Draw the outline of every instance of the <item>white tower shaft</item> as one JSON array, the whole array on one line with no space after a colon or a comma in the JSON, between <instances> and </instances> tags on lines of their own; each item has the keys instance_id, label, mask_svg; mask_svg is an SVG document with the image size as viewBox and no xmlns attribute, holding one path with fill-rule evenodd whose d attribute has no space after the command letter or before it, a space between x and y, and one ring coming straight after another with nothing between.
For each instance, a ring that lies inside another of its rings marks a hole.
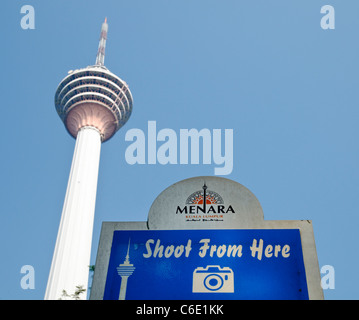
<instances>
[{"instance_id":1,"label":"white tower shaft","mask_svg":"<svg viewBox=\"0 0 359 320\"><path fill-rule=\"evenodd\" d=\"M45 295L45 299L55 300L60 298L64 289L69 294L75 293L76 286L81 286L87 291L81 299L86 299L87 292L90 260L93 226L96 196L101 144L101 136L98 130L93 127L83 127L78 132L66 194L54 253Z\"/></svg>"}]
</instances>

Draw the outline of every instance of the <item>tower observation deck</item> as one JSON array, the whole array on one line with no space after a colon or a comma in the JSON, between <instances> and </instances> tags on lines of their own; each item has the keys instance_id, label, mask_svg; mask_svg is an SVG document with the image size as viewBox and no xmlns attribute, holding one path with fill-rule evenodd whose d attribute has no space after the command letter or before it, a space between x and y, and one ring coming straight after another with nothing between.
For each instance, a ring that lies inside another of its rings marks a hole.
<instances>
[{"instance_id":1,"label":"tower observation deck","mask_svg":"<svg viewBox=\"0 0 359 320\"><path fill-rule=\"evenodd\" d=\"M103 66L96 65L74 71L70 71L68 76L59 84L55 97L55 104L57 112L64 123L69 133L75 138L80 128L86 126L93 126L99 130L103 141L110 139L128 120L132 111L132 96L126 83Z\"/></svg>"},{"instance_id":2,"label":"tower observation deck","mask_svg":"<svg viewBox=\"0 0 359 320\"><path fill-rule=\"evenodd\" d=\"M104 66L105 50L108 26L106 19L102 26L97 56L95 65L76 70L70 70L67 75L58 86L55 96L55 107L68 132L75 138L76 142L66 194L48 281L45 295L45 299L60 299L64 289L69 295L79 286L87 290L94 216L100 155L101 143L111 138L128 120L132 111L132 96L127 84Z\"/></svg>"},{"instance_id":3,"label":"tower observation deck","mask_svg":"<svg viewBox=\"0 0 359 320\"><path fill-rule=\"evenodd\" d=\"M68 76L62 80L57 89L55 96L55 104L57 112L64 123L69 132L75 139L80 128L87 126L92 126L100 131L102 142L110 139L127 121L131 115L133 102L131 93L126 83L110 71L103 65L104 61L105 47L107 36L107 23L106 19L102 27L99 48L95 65L80 69L74 71L70 70Z\"/></svg>"}]
</instances>

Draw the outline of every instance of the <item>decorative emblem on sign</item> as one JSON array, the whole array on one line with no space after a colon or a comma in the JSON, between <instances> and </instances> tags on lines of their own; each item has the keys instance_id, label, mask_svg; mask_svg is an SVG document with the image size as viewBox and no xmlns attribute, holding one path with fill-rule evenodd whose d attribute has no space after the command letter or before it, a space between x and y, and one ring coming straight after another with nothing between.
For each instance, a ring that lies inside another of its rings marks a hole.
<instances>
[{"instance_id":1,"label":"decorative emblem on sign","mask_svg":"<svg viewBox=\"0 0 359 320\"><path fill-rule=\"evenodd\" d=\"M187 204L204 204L202 205L211 204L222 204L224 203L222 198L218 193L208 190L206 184L202 187L203 190L195 192L188 197L186 203ZM206 202L203 201L204 198L206 198Z\"/></svg>"},{"instance_id":2,"label":"decorative emblem on sign","mask_svg":"<svg viewBox=\"0 0 359 320\"><path fill-rule=\"evenodd\" d=\"M225 206L223 198L216 192L209 190L205 182L201 190L197 191L191 194L187 199L184 207L178 206L177 205L176 214L186 214L186 221L223 221L223 214L232 213L236 213L231 205Z\"/></svg>"}]
</instances>

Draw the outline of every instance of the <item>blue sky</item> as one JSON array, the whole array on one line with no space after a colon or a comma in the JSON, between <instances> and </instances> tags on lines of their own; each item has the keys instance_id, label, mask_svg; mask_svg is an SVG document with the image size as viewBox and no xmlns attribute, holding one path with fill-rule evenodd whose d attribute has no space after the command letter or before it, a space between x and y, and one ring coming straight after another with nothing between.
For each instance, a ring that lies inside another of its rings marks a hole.
<instances>
[{"instance_id":1,"label":"blue sky","mask_svg":"<svg viewBox=\"0 0 359 320\"><path fill-rule=\"evenodd\" d=\"M359 24L359 4L357 0L337 1L238 0L234 1L190 0L157 1L31 0L27 2L4 0L0 14L2 75L0 88L2 100L1 168L0 281L0 299L43 299L60 219L75 142L67 133L54 108L54 95L57 86L69 70L94 65L100 31L104 17L108 17L109 29L105 65L128 83L134 98L134 108L130 120L113 138L102 146L91 261L94 265L102 221L145 221L152 202L161 191L179 180L200 175L213 175L215 164L205 165L129 165L125 159L125 151L130 143L125 141L125 133L133 127L146 131L148 121L156 121L157 129L170 128L177 132L181 129L234 129L234 164L232 174L225 176L248 187L260 201L266 220L312 220L320 266L331 265L335 268L335 289L323 292L327 299L358 299L359 276L355 268L359 263L357 247L359 172L358 122ZM320 27L321 7L327 4L335 7L335 30L324 30ZM20 25L21 8L26 3L35 8L35 30L23 30ZM35 290L23 290L20 285L22 265L33 265L35 272Z\"/></svg>"}]
</instances>

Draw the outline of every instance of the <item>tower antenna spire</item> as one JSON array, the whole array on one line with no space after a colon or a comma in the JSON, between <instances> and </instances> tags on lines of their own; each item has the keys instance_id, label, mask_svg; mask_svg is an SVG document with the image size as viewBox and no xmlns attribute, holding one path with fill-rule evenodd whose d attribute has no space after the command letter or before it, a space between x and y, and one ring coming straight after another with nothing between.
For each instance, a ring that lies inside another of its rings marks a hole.
<instances>
[{"instance_id":1,"label":"tower antenna spire","mask_svg":"<svg viewBox=\"0 0 359 320\"><path fill-rule=\"evenodd\" d=\"M104 22L102 25L100 37L98 50L97 54L96 61L95 65L100 66L104 66L105 52L106 42L107 38L108 26L107 21L107 17L106 17Z\"/></svg>"}]
</instances>

